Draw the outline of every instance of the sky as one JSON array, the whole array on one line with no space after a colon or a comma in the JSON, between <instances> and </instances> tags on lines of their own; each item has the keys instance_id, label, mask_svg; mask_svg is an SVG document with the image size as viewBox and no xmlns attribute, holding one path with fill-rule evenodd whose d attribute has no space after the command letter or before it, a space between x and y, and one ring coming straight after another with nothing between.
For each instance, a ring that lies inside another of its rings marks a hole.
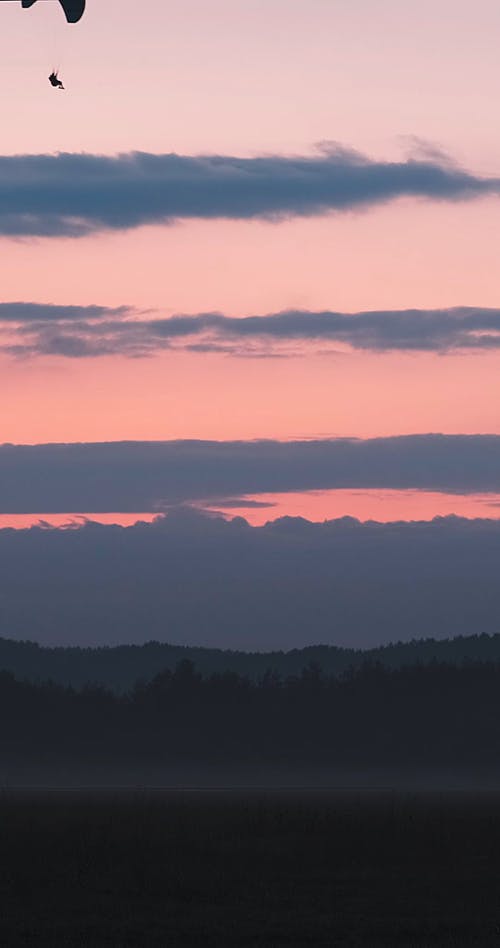
<instances>
[{"instance_id":1,"label":"sky","mask_svg":"<svg viewBox=\"0 0 500 948\"><path fill-rule=\"evenodd\" d=\"M89 0L81 23L68 27L56 2L40 2L30 10L1 2L0 175L0 442L18 445L200 440L206 442L369 440L414 435L500 435L500 306L498 283L500 136L498 129L500 8L496 0L419 0L163 0ZM284 478L253 492L239 485L250 505L215 495L205 501L229 500L226 512L241 513L255 525L284 512L319 519L347 514L366 519L428 519L435 515L497 516L500 484L452 485L377 484L368 476L365 484L311 485L297 491ZM48 514L113 512L113 499L94 498L94 509L43 510L27 491L13 509L0 499L0 519ZM45 77L58 67L67 92L52 90ZM466 461L474 465L476 442L470 441ZM161 492L140 513L158 510ZM114 505L130 516L130 502Z\"/></svg>"}]
</instances>

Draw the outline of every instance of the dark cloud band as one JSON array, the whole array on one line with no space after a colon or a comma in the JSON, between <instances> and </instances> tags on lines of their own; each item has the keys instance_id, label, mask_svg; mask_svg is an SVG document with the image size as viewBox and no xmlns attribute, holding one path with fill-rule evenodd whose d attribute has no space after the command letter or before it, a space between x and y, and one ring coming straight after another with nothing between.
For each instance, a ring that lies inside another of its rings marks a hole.
<instances>
[{"instance_id":1,"label":"dark cloud band","mask_svg":"<svg viewBox=\"0 0 500 948\"><path fill-rule=\"evenodd\" d=\"M225 155L191 156L168 154L131 153L114 156L66 153L55 155L21 155L0 157L0 236L78 237L104 230L124 230L144 225L167 223L181 219L279 219L305 215L316 215L374 205L404 197L455 201L500 193L500 178L477 176L457 167L439 155L398 162L376 161L352 150L328 145L310 157L294 157L274 155L246 158Z\"/></svg>"},{"instance_id":2,"label":"dark cloud band","mask_svg":"<svg viewBox=\"0 0 500 948\"><path fill-rule=\"evenodd\" d=\"M350 518L318 524L298 519L281 519L262 528L250 528L242 519L228 522L179 511L152 524L127 528L89 524L79 529L0 530L1 592L0 635L52 644L100 645L157 640L255 651L320 644L367 646L427 636L442 637L499 632L500 623L500 585L497 578L500 555L500 522L441 517L429 523L362 524Z\"/></svg>"},{"instance_id":3,"label":"dark cloud band","mask_svg":"<svg viewBox=\"0 0 500 948\"><path fill-rule=\"evenodd\" d=\"M461 350L491 350L500 348L500 309L473 307L433 310L372 311L355 313L294 311L238 318L211 313L163 318L140 318L129 306L112 309L97 306L79 307L50 306L20 302L0 304L0 351L19 356L55 355L76 358L116 355L132 357L153 355L164 350L182 349L199 353L217 352L240 357L295 355L305 351L305 346L321 343L322 351L338 348L379 352L405 351L446 353Z\"/></svg>"},{"instance_id":4,"label":"dark cloud band","mask_svg":"<svg viewBox=\"0 0 500 948\"><path fill-rule=\"evenodd\" d=\"M138 442L20 446L0 445L0 513L110 512L153 511L181 503L277 492L342 488L419 489L461 493L500 492L500 435L441 435L436 434L380 438L364 440L348 439L305 441L208 442L204 441Z\"/></svg>"}]
</instances>

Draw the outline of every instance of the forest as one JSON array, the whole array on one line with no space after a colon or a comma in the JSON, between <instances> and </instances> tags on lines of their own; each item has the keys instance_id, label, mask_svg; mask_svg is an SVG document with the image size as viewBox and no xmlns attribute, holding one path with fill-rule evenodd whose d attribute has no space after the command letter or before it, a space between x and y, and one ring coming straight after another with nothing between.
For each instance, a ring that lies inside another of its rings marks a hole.
<instances>
[{"instance_id":1,"label":"forest","mask_svg":"<svg viewBox=\"0 0 500 948\"><path fill-rule=\"evenodd\" d=\"M174 671L165 670L148 683L140 682L121 695L95 684L77 690L48 682L37 684L17 680L8 671L0 674L0 717L1 757L6 781L25 769L63 765L70 774L73 762L81 773L100 766L130 769L137 776L151 768L194 764L208 767L250 767L256 774L260 767L307 772L394 772L429 773L447 768L455 772L500 774L500 663L469 663L460 667L441 663L392 669L370 663L335 676L325 674L314 664L297 675L284 678L271 670L256 681L229 671L202 676L191 661L183 660Z\"/></svg>"},{"instance_id":2,"label":"forest","mask_svg":"<svg viewBox=\"0 0 500 948\"><path fill-rule=\"evenodd\" d=\"M98 684L117 692L126 692L134 687L138 679L147 682L165 670L173 671L181 661L188 660L195 664L197 672L206 677L214 673L232 672L257 681L271 669L285 678L298 675L311 664L319 666L324 674L337 676L367 664L376 664L393 669L435 662L459 666L472 662L500 662L500 634L492 635L482 634L439 639L425 638L397 642L370 649L345 648L321 644L284 651L247 651L189 646L153 641L140 645L127 645L96 647L47 647L34 642L0 637L0 669L11 672L17 679L40 683L50 680L61 685L81 688L89 683Z\"/></svg>"}]
</instances>

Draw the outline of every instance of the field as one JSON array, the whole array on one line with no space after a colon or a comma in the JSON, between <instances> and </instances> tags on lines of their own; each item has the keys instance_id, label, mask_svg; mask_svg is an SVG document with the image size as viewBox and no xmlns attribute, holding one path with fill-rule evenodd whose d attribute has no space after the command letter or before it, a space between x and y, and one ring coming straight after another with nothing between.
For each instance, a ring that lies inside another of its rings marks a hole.
<instances>
[{"instance_id":1,"label":"field","mask_svg":"<svg viewBox=\"0 0 500 948\"><path fill-rule=\"evenodd\" d=\"M398 793L391 791L121 791L112 789L98 792L2 791L0 802L0 943L11 948L30 945L39 948L150 948L170 946L233 946L367 946L371 947L500 946L500 794Z\"/></svg>"}]
</instances>

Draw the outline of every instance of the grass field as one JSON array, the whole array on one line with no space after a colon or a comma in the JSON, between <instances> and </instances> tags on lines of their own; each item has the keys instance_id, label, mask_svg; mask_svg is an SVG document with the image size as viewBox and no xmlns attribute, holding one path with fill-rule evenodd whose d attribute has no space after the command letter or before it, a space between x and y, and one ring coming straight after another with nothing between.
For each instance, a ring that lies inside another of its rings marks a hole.
<instances>
[{"instance_id":1,"label":"grass field","mask_svg":"<svg viewBox=\"0 0 500 948\"><path fill-rule=\"evenodd\" d=\"M25 792L4 791L0 799L0 943L7 948L30 945L39 948L152 948L170 946L247 946L351 946L425 948L432 946L500 946L500 794L359 792L313 791L254 791L170 792L136 791Z\"/></svg>"}]
</instances>

